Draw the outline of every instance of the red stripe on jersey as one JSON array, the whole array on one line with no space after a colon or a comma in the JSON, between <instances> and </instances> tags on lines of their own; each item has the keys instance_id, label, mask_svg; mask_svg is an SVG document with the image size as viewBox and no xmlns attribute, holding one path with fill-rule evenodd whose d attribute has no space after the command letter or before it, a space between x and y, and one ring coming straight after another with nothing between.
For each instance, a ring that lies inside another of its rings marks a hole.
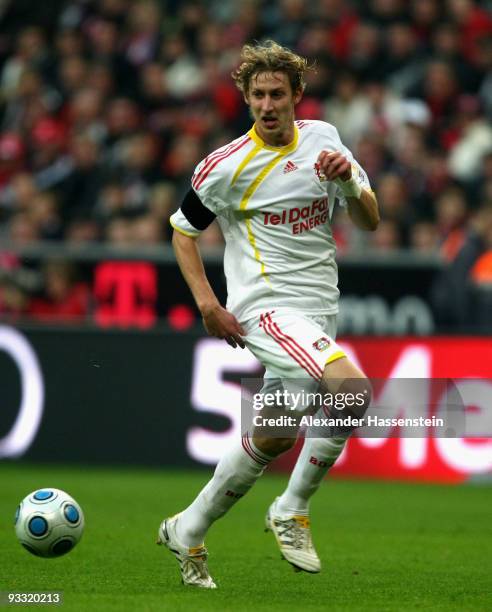
<instances>
[{"instance_id":1,"label":"red stripe on jersey","mask_svg":"<svg viewBox=\"0 0 492 612\"><path fill-rule=\"evenodd\" d=\"M315 380L319 381L322 373L318 365L295 341L291 341L292 339L281 332L277 324L272 321L269 314L266 314L263 320L264 326L264 331L270 336ZM313 361L316 367L314 369L309 360ZM306 360L306 354L310 358Z\"/></svg>"},{"instance_id":2,"label":"red stripe on jersey","mask_svg":"<svg viewBox=\"0 0 492 612\"><path fill-rule=\"evenodd\" d=\"M207 156L204 161L203 165L201 169L198 173L193 176L192 182L193 186L201 175L214 160L219 157L229 152L238 142L234 142L228 144L216 151Z\"/></svg>"},{"instance_id":3,"label":"red stripe on jersey","mask_svg":"<svg viewBox=\"0 0 492 612\"><path fill-rule=\"evenodd\" d=\"M290 342L297 347L300 352L304 354L304 355L307 360L315 370L319 372L319 377L323 376L323 370L310 354L300 345L297 342L293 337L286 334L285 332L281 331L277 323L272 321L274 327L277 332L285 341Z\"/></svg>"},{"instance_id":4,"label":"red stripe on jersey","mask_svg":"<svg viewBox=\"0 0 492 612\"><path fill-rule=\"evenodd\" d=\"M213 169L222 161L237 151L250 141L250 136L245 136L243 140L238 143L231 145L224 151L220 154L218 154L214 157L211 156L199 173L192 181L193 186L197 191L201 185Z\"/></svg>"},{"instance_id":5,"label":"red stripe on jersey","mask_svg":"<svg viewBox=\"0 0 492 612\"><path fill-rule=\"evenodd\" d=\"M198 190L201 185L213 169L222 161L237 151L241 148L251 140L249 136L246 136L245 139L236 144L229 148L220 155L210 159L206 167L202 168L200 175L195 182L195 189Z\"/></svg>"},{"instance_id":6,"label":"red stripe on jersey","mask_svg":"<svg viewBox=\"0 0 492 612\"><path fill-rule=\"evenodd\" d=\"M213 160L220 155L221 155L232 148L232 144L228 144L225 149L222 149L218 152L214 152L209 155L204 159L203 164L201 168L198 172L193 175L191 182L193 187L195 187L196 182L202 173Z\"/></svg>"}]
</instances>

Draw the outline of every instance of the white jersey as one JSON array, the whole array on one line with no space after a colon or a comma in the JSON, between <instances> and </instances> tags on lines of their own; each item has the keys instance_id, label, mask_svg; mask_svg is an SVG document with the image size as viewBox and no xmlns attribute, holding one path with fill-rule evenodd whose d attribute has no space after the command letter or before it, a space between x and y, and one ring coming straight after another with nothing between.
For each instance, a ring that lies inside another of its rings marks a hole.
<instances>
[{"instance_id":1,"label":"white jersey","mask_svg":"<svg viewBox=\"0 0 492 612\"><path fill-rule=\"evenodd\" d=\"M322 176L317 166L317 157L322 150L340 151L352 162L352 174L363 188L371 188L367 176L341 141L335 126L321 121L295 121L295 139L287 146L273 147L263 142L253 127L248 133L209 155L197 167L192 179L192 186L204 206L216 215L226 242L224 262L228 293L227 307L241 323L273 308L288 308L304 313L333 314L338 312L338 276L335 258L336 248L331 229L331 219L336 200L347 205L338 185ZM187 235L196 236L200 233L179 209L171 218L172 227Z\"/></svg>"}]
</instances>

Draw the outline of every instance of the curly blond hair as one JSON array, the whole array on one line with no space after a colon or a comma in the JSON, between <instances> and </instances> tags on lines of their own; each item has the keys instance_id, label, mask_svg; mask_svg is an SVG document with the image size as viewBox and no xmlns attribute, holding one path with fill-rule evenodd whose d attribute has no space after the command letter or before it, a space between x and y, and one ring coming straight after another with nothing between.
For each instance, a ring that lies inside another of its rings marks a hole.
<instances>
[{"instance_id":1,"label":"curly blond hair","mask_svg":"<svg viewBox=\"0 0 492 612\"><path fill-rule=\"evenodd\" d=\"M304 75L306 71L313 69L313 66L308 65L308 61L304 58L296 54L289 49L280 45L272 40L267 40L262 44L258 43L254 45L244 45L241 52L241 63L238 68L231 73L236 85L244 94L248 94L251 78L261 72L283 72L287 74L293 92L303 91L305 87Z\"/></svg>"}]
</instances>

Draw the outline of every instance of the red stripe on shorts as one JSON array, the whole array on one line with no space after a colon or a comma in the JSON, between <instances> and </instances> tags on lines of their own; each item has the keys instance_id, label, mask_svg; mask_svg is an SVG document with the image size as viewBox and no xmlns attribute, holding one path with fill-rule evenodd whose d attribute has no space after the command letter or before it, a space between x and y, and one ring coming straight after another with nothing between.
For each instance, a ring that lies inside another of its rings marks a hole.
<instances>
[{"instance_id":1,"label":"red stripe on shorts","mask_svg":"<svg viewBox=\"0 0 492 612\"><path fill-rule=\"evenodd\" d=\"M323 374L323 369L319 365L309 353L309 352L300 345L298 343L294 338L288 335L280 329L276 322L272 321L273 324L277 331L285 340L293 343L298 349L298 350L304 354L306 358L311 364L314 369L319 371L320 378Z\"/></svg>"},{"instance_id":2,"label":"red stripe on shorts","mask_svg":"<svg viewBox=\"0 0 492 612\"><path fill-rule=\"evenodd\" d=\"M264 328L265 332L273 338L312 378L318 381L320 380L323 372L319 366L306 351L291 338L282 332L281 331L277 324L272 321L268 312L263 318Z\"/></svg>"},{"instance_id":3,"label":"red stripe on shorts","mask_svg":"<svg viewBox=\"0 0 492 612\"><path fill-rule=\"evenodd\" d=\"M264 332L271 337L312 377L317 379L318 377L315 371L311 368L310 364L305 361L302 354L297 351L295 347L293 347L283 340L277 333L270 318L269 313L264 315L263 324Z\"/></svg>"}]
</instances>

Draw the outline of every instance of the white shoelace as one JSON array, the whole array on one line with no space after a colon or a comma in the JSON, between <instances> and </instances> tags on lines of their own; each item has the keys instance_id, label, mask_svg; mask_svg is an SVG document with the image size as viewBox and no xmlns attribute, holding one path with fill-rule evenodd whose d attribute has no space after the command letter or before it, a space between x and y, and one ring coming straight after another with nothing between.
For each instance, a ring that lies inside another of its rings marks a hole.
<instances>
[{"instance_id":1,"label":"white shoelace","mask_svg":"<svg viewBox=\"0 0 492 612\"><path fill-rule=\"evenodd\" d=\"M275 519L275 522L278 529L279 537L283 545L291 546L297 550L300 550L310 548L311 542L310 531L308 527L301 527L295 517L291 519L283 520Z\"/></svg>"}]
</instances>

